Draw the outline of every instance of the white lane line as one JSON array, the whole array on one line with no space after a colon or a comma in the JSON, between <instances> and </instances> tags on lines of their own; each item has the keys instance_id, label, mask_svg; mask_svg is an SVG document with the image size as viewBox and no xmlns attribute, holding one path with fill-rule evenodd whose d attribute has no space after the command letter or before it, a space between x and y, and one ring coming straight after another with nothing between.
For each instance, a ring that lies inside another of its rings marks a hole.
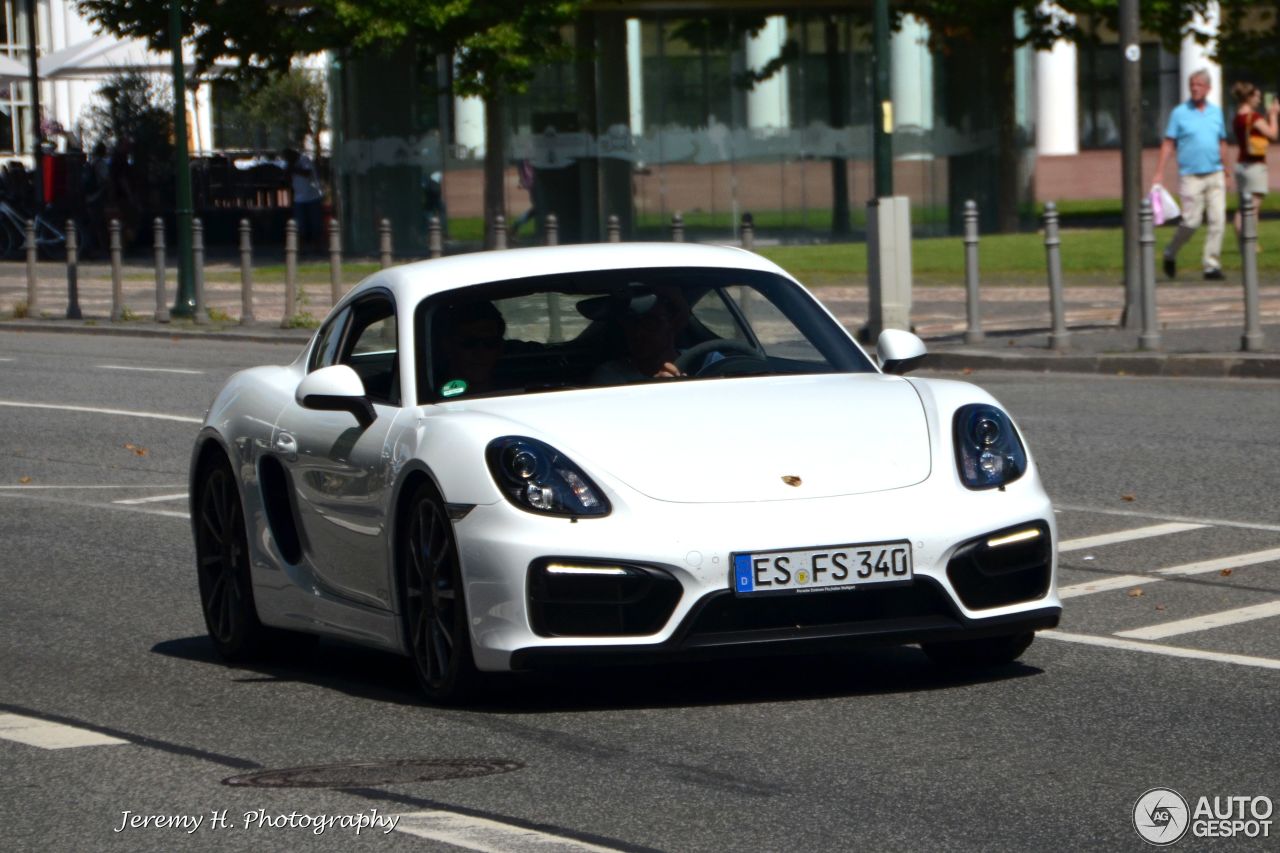
<instances>
[{"instance_id":1,"label":"white lane line","mask_svg":"<svg viewBox=\"0 0 1280 853\"><path fill-rule=\"evenodd\" d=\"M1179 576L1210 573L1227 569L1233 569L1268 562L1280 560L1280 548L1278 548L1204 561L1189 563L1157 570L1158 574Z\"/></svg>"},{"instance_id":2,"label":"white lane line","mask_svg":"<svg viewBox=\"0 0 1280 853\"><path fill-rule=\"evenodd\" d=\"M1272 524L1256 522L1247 522L1227 519L1201 518L1128 510L1122 510L1065 504L1055 504L1055 511L1064 511L1089 513L1122 517L1154 520L1196 523L1209 526L1280 532L1280 524Z\"/></svg>"},{"instance_id":3,"label":"white lane line","mask_svg":"<svg viewBox=\"0 0 1280 853\"><path fill-rule=\"evenodd\" d=\"M163 368L110 365L102 364L104 365L96 365L97 369L124 371L147 372L193 375L203 375L205 371L190 369Z\"/></svg>"},{"instance_id":4,"label":"white lane line","mask_svg":"<svg viewBox=\"0 0 1280 853\"><path fill-rule=\"evenodd\" d=\"M1171 534L1184 531L1203 528L1210 525L1201 523L1179 522L1171 522L1063 541L1059 543L1059 553L1074 551Z\"/></svg>"},{"instance_id":5,"label":"white lane line","mask_svg":"<svg viewBox=\"0 0 1280 853\"><path fill-rule=\"evenodd\" d=\"M112 415L172 421L197 424L203 423L202 419L193 417L159 413L79 406L55 404L32 403L4 400L0 400L0 407L28 408Z\"/></svg>"},{"instance_id":6,"label":"white lane line","mask_svg":"<svg viewBox=\"0 0 1280 853\"><path fill-rule=\"evenodd\" d=\"M97 732L16 714L0 713L0 738L49 750L90 746L123 744L127 741L101 734Z\"/></svg>"},{"instance_id":7,"label":"white lane line","mask_svg":"<svg viewBox=\"0 0 1280 853\"><path fill-rule=\"evenodd\" d=\"M46 490L111 490L134 489L168 489L179 488L182 484L146 485L54 485L34 484L23 484L21 485L0 485L0 490L23 491Z\"/></svg>"},{"instance_id":8,"label":"white lane line","mask_svg":"<svg viewBox=\"0 0 1280 853\"><path fill-rule=\"evenodd\" d=\"M1087 582L1060 588L1058 592L1060 598L1066 599L1095 593L1127 588L1146 583L1158 582L1163 579L1136 575L1123 575L1103 578Z\"/></svg>"},{"instance_id":9,"label":"white lane line","mask_svg":"<svg viewBox=\"0 0 1280 853\"><path fill-rule=\"evenodd\" d=\"M1233 664L1275 670L1280 670L1280 660L1139 642L1112 637L1074 634L1053 630L1038 632L1037 636L1060 641L1180 658Z\"/></svg>"},{"instance_id":10,"label":"white lane line","mask_svg":"<svg viewBox=\"0 0 1280 853\"><path fill-rule=\"evenodd\" d=\"M1116 633L1118 637L1141 640L1153 640L1237 624L1280 615L1280 600L1184 619Z\"/></svg>"},{"instance_id":11,"label":"white lane line","mask_svg":"<svg viewBox=\"0 0 1280 853\"><path fill-rule=\"evenodd\" d=\"M0 499L16 498L44 502L48 504L79 507L86 509L103 509L129 512L185 519L189 519L190 515L186 512L152 509L136 506L129 506L110 503L95 503L87 501L70 500L51 498L41 498L34 495L21 494L23 490L0 490Z\"/></svg>"},{"instance_id":12,"label":"white lane line","mask_svg":"<svg viewBox=\"0 0 1280 853\"><path fill-rule=\"evenodd\" d=\"M10 357L0 357L0 362L11 362L15 361L15 359Z\"/></svg>"},{"instance_id":13,"label":"white lane line","mask_svg":"<svg viewBox=\"0 0 1280 853\"><path fill-rule=\"evenodd\" d=\"M133 505L149 503L170 501L188 498L188 492L178 493L138 498L116 500L112 503L124 505Z\"/></svg>"},{"instance_id":14,"label":"white lane line","mask_svg":"<svg viewBox=\"0 0 1280 853\"><path fill-rule=\"evenodd\" d=\"M482 853L615 853L619 848L606 847L498 821L439 810L400 814L396 831Z\"/></svg>"}]
</instances>

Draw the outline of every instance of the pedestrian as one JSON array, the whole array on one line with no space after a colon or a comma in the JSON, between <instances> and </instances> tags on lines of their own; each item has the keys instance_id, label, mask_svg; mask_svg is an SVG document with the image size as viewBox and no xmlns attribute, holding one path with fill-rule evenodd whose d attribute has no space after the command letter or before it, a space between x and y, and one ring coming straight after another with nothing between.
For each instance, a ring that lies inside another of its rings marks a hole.
<instances>
[{"instance_id":1,"label":"pedestrian","mask_svg":"<svg viewBox=\"0 0 1280 853\"><path fill-rule=\"evenodd\" d=\"M1176 151L1182 211L1182 219L1172 239L1163 252L1163 270L1169 278L1176 278L1176 256L1204 219L1208 222L1202 257L1203 278L1207 280L1223 280L1220 255L1225 223L1225 200L1227 176L1224 165L1227 145L1224 118L1220 107L1208 101L1211 83L1208 71L1198 70L1189 77L1190 98L1171 111L1160 151L1154 184L1161 183L1169 156Z\"/></svg>"},{"instance_id":2,"label":"pedestrian","mask_svg":"<svg viewBox=\"0 0 1280 853\"><path fill-rule=\"evenodd\" d=\"M112 206L113 189L107 155L107 149L104 141L99 141L93 147L90 159L86 164L82 176L82 186L90 244L86 249L94 255L101 253L105 254L109 246L109 229L107 219L107 209Z\"/></svg>"},{"instance_id":3,"label":"pedestrian","mask_svg":"<svg viewBox=\"0 0 1280 853\"><path fill-rule=\"evenodd\" d=\"M1280 102L1274 96L1268 97L1264 114L1262 110L1263 94L1256 85L1242 80L1234 85L1232 91L1238 105L1233 122L1233 128L1238 147L1235 175L1240 202L1234 221L1237 234L1242 233L1242 212L1246 198L1253 197L1254 211L1259 211L1268 189L1268 172L1266 162L1268 143L1276 141L1280 130L1277 119L1280 109Z\"/></svg>"},{"instance_id":4,"label":"pedestrian","mask_svg":"<svg viewBox=\"0 0 1280 853\"><path fill-rule=\"evenodd\" d=\"M314 163L308 155L294 148L286 148L283 153L287 171L291 179L293 210L301 244L314 250L319 250L323 221L322 205L324 194L317 175Z\"/></svg>"}]
</instances>

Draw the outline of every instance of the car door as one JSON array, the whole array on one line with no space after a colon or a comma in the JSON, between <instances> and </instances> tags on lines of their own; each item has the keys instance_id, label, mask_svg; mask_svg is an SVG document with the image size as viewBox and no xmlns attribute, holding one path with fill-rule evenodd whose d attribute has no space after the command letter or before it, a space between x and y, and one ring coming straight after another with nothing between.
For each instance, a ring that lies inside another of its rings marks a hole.
<instances>
[{"instance_id":1,"label":"car door","mask_svg":"<svg viewBox=\"0 0 1280 853\"><path fill-rule=\"evenodd\" d=\"M352 304L322 331L307 372L336 364L347 364L360 376L378 417L365 428L348 412L307 410L291 399L276 421L271 450L284 463L296 499L294 505L306 560L321 585L342 596L387 609L392 605L387 581L385 536L388 522L383 513L391 480L388 437L400 408L401 399L396 316L391 294L378 291Z\"/></svg>"}]
</instances>

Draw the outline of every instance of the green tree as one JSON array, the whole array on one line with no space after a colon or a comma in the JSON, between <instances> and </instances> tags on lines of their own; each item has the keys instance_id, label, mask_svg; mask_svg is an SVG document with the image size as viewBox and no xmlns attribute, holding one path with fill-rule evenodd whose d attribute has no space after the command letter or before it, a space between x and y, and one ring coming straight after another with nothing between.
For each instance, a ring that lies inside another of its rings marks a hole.
<instances>
[{"instance_id":1,"label":"green tree","mask_svg":"<svg viewBox=\"0 0 1280 853\"><path fill-rule=\"evenodd\" d=\"M487 135L484 174L486 224L505 209L503 186L505 131L503 100L510 92L524 92L539 66L571 56L573 47L564 38L564 28L575 20L584 0L324 0L266 3L261 0L188 0L184 5L184 35L195 47L198 68L204 69L223 58L238 59L245 74L257 63L283 72L294 56L327 49L360 52L389 50L408 42L419 50L454 56L454 93L481 97L486 105ZM161 50L167 45L169 0L78 0L80 11L116 34L146 38Z\"/></svg>"},{"instance_id":2,"label":"green tree","mask_svg":"<svg viewBox=\"0 0 1280 853\"><path fill-rule=\"evenodd\" d=\"M241 83L246 90L240 106L250 126L282 129L284 144L295 145L309 143L318 159L320 152L320 135L326 129L328 102L327 89L321 73L311 69L296 67L284 72L272 73L258 85Z\"/></svg>"}]
</instances>

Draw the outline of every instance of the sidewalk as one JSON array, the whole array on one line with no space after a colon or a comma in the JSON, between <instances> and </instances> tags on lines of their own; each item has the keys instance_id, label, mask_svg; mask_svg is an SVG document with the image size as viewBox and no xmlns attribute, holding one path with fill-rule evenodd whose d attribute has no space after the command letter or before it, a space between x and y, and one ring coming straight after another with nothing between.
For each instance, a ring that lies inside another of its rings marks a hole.
<instances>
[{"instance_id":1,"label":"sidewalk","mask_svg":"<svg viewBox=\"0 0 1280 853\"><path fill-rule=\"evenodd\" d=\"M943 370L1018 370L1145 375L1262 378L1280 379L1280 285L1263 286L1260 299L1264 338L1262 353L1242 353L1243 295L1239 282L1215 286L1191 282L1161 282L1156 290L1162 344L1156 353L1138 350L1139 328L1120 328L1124 294L1122 287L1070 286L1065 291L1069 344L1059 352L1048 349L1050 321L1047 287L989 286L982 291L983 343L965 344L965 294L961 285L920 287L915 290L912 320L931 351L926 367ZM284 308L282 282L255 283L254 323L240 325L241 297L237 268L227 264L210 265L206 274L206 297L217 322L196 327L190 320L155 323L155 287L152 267L132 264L125 269L125 302L135 319L110 323L110 270L105 264L83 264L79 271L80 304L85 320L66 321L65 265L41 263L37 309L26 319L0 319L0 330L17 330L175 337L202 336L227 340L302 343L312 334L309 328L280 329ZM866 286L817 287L814 292L850 330L857 330L865 322L868 302ZM3 262L0 266L0 317L7 317L27 296L24 264ZM329 282L306 282L298 311L318 322L330 310ZM170 269L166 305L172 305L174 282Z\"/></svg>"}]
</instances>

